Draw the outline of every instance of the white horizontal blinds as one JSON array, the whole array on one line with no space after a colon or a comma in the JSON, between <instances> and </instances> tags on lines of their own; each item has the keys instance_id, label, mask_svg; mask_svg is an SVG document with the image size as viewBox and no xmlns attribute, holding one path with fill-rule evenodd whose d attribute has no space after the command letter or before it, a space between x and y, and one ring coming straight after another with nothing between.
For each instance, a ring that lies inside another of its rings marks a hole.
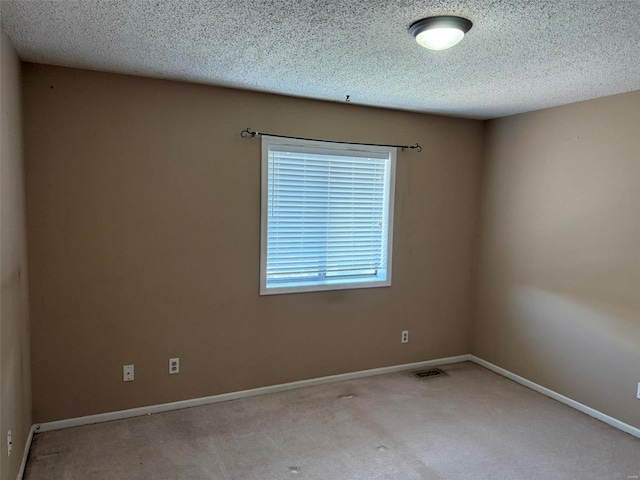
<instances>
[{"instance_id":1,"label":"white horizontal blinds","mask_svg":"<svg viewBox=\"0 0 640 480\"><path fill-rule=\"evenodd\" d=\"M267 245L266 274L267 286L338 279L385 279L388 230L388 179L390 163L389 153L324 150L314 148L313 153L300 146L271 145L268 152Z\"/></svg>"}]
</instances>

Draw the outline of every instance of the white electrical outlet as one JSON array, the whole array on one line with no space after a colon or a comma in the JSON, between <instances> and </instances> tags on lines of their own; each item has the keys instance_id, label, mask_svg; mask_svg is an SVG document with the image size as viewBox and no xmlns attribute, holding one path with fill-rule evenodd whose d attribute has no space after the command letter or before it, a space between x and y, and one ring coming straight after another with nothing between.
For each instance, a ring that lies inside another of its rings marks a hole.
<instances>
[{"instance_id":1,"label":"white electrical outlet","mask_svg":"<svg viewBox=\"0 0 640 480\"><path fill-rule=\"evenodd\" d=\"M134 379L134 365L124 365L123 368L123 380L124 382L133 381Z\"/></svg>"},{"instance_id":2,"label":"white electrical outlet","mask_svg":"<svg viewBox=\"0 0 640 480\"><path fill-rule=\"evenodd\" d=\"M404 330L401 334L401 343L408 343L409 339L409 332L408 330Z\"/></svg>"},{"instance_id":3,"label":"white electrical outlet","mask_svg":"<svg viewBox=\"0 0 640 480\"><path fill-rule=\"evenodd\" d=\"M12 452L12 437L10 429L7 434L7 442L8 456L10 456Z\"/></svg>"},{"instance_id":4,"label":"white electrical outlet","mask_svg":"<svg viewBox=\"0 0 640 480\"><path fill-rule=\"evenodd\" d=\"M170 358L169 361L169 374L178 374L180 369L179 362L179 358Z\"/></svg>"}]
</instances>

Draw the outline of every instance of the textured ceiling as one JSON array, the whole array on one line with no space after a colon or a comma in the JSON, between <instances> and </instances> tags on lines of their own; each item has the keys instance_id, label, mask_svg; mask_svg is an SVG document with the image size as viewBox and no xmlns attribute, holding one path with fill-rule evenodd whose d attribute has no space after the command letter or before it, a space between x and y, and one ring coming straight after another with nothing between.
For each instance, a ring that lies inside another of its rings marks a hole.
<instances>
[{"instance_id":1,"label":"textured ceiling","mask_svg":"<svg viewBox=\"0 0 640 480\"><path fill-rule=\"evenodd\" d=\"M491 118L640 89L640 0L292 0L177 0L1 1L2 22L23 61L190 81L342 102L349 93L353 103L477 118ZM435 52L420 48L407 31L409 25L420 18L441 14L463 15L475 24L462 42L449 50Z\"/></svg>"}]
</instances>

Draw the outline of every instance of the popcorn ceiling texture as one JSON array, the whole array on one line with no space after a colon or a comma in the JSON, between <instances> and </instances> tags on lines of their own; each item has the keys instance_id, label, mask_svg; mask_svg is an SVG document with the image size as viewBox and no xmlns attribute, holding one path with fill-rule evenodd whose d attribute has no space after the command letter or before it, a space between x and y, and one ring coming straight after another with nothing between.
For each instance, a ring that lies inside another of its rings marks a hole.
<instances>
[{"instance_id":1,"label":"popcorn ceiling texture","mask_svg":"<svg viewBox=\"0 0 640 480\"><path fill-rule=\"evenodd\" d=\"M214 1L180 0L33 1L1 1L3 25L24 61L187 81L342 102L349 93L352 103L476 118L491 118L640 89L640 0L446 0L220 0ZM461 43L448 51L432 52L420 47L407 32L410 24L422 17L444 14L459 15L473 20L474 26Z\"/></svg>"}]
</instances>

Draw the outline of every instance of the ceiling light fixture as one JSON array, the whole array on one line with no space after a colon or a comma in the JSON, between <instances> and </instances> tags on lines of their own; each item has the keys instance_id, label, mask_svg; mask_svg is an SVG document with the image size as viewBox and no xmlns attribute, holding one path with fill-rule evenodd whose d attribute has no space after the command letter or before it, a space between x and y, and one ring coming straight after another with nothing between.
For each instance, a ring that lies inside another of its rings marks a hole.
<instances>
[{"instance_id":1,"label":"ceiling light fixture","mask_svg":"<svg viewBox=\"0 0 640 480\"><path fill-rule=\"evenodd\" d=\"M442 50L447 49L460 42L473 25L471 21L461 17L451 16L436 16L422 19L412 24L409 28L409 33L416 39L417 43L426 48L433 50Z\"/></svg>"}]
</instances>

